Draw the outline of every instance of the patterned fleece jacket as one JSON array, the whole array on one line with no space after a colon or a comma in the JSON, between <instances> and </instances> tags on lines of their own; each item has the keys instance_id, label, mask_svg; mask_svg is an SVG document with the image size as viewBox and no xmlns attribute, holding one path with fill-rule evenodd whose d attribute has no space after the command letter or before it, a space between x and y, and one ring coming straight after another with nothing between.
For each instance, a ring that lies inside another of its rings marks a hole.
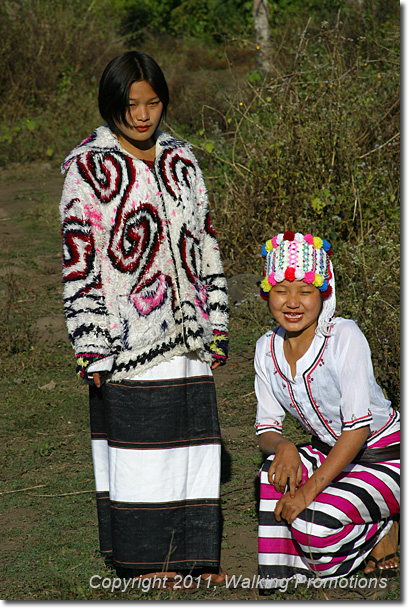
<instances>
[{"instance_id":1,"label":"patterned fleece jacket","mask_svg":"<svg viewBox=\"0 0 410 610\"><path fill-rule=\"evenodd\" d=\"M69 336L78 358L85 363L111 355L116 359L110 380L121 380L179 354L195 351L204 362L225 361L227 356L228 299L227 285L209 212L205 184L196 159L188 144L160 131L156 145L156 157L153 169L126 152L108 127L102 126L72 151L63 164L62 172L66 174L60 208L63 239L63 262L64 306Z\"/></svg>"}]
</instances>

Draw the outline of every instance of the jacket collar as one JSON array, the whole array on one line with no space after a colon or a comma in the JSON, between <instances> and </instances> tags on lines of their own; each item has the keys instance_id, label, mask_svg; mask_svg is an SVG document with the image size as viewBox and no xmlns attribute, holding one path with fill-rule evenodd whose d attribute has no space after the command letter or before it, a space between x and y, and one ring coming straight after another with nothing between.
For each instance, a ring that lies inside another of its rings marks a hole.
<instances>
[{"instance_id":1,"label":"jacket collar","mask_svg":"<svg viewBox=\"0 0 410 610\"><path fill-rule=\"evenodd\" d=\"M103 152L116 150L123 151L123 150L117 138L107 125L99 127L76 147L71 151L64 161L61 167L61 172L64 174L74 159L86 152ZM176 139L166 132L158 131L158 135L156 143L156 155L158 155L167 149L173 149L184 146L185 148L190 145L185 141Z\"/></svg>"}]
</instances>

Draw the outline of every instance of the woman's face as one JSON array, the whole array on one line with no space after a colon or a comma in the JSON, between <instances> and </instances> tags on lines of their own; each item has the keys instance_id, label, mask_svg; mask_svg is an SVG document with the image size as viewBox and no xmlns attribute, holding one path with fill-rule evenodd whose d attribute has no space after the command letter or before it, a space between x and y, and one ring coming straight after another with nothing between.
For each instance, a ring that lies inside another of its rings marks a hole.
<instances>
[{"instance_id":1,"label":"woman's face","mask_svg":"<svg viewBox=\"0 0 410 610\"><path fill-rule=\"evenodd\" d=\"M292 281L284 280L271 288L268 298L269 309L275 319L285 330L289 336L293 336L308 332L313 334L317 326L317 321L322 308L322 299L320 291L314 286L301 281Z\"/></svg>"},{"instance_id":2,"label":"woman's face","mask_svg":"<svg viewBox=\"0 0 410 610\"><path fill-rule=\"evenodd\" d=\"M132 83L129 92L129 104L126 117L130 127L120 122L117 126L119 130L119 140L122 137L131 142L135 147L146 149L155 145L154 134L159 124L162 115L163 105L158 96L147 81L139 81Z\"/></svg>"}]
</instances>

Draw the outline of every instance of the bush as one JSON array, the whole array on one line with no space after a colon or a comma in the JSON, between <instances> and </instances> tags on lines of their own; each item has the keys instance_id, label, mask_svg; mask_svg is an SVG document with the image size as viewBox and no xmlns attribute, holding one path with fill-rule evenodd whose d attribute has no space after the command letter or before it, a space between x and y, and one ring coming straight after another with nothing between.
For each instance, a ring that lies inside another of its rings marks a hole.
<instances>
[{"instance_id":1,"label":"bush","mask_svg":"<svg viewBox=\"0 0 410 610\"><path fill-rule=\"evenodd\" d=\"M2 117L0 133L0 164L37 159L60 158L98 124L97 89L100 74L105 65L121 48L110 29L108 22L100 18L93 10L93 4L85 4L80 0L74 0L69 3L59 0L22 0L0 3L0 61L3 68L0 77L0 112Z\"/></svg>"},{"instance_id":2,"label":"bush","mask_svg":"<svg viewBox=\"0 0 410 610\"><path fill-rule=\"evenodd\" d=\"M399 49L399 26L379 27L377 39L357 34L358 25L343 24L341 16L333 24L311 25L296 35L289 31L276 40L278 52L269 77L250 70L247 85L237 89L235 96L229 98L223 94L205 109L204 103L198 105L202 110L194 143L203 149L202 165L206 167L209 178L214 221L221 249L228 266L237 271L261 272L260 246L266 239L287 229L318 235L329 240L335 253L337 276L338 314L355 319L365 334L371 346L377 379L397 408L400 398L400 326L399 307L400 277L399 136L400 132ZM225 107L221 113L221 98Z\"/></svg>"},{"instance_id":3,"label":"bush","mask_svg":"<svg viewBox=\"0 0 410 610\"><path fill-rule=\"evenodd\" d=\"M398 53L399 31L388 41L393 47L388 55L380 48L379 56L369 60L362 40L351 39L339 23L333 27L313 28L300 34L298 43L292 40L282 52L281 63L275 63L273 76L265 79L256 72L249 72L247 86L237 91L235 98L225 99L225 113L215 112L198 131L196 142L212 153L207 160L209 174L214 177L212 189L220 225L224 230L220 238L225 255L230 258L237 256L237 242L241 241L241 253L247 260L254 255L256 243L286 228L305 226L330 240L335 249L346 241L354 243L365 240L386 217L395 222L399 222L399 76Z\"/></svg>"}]
</instances>

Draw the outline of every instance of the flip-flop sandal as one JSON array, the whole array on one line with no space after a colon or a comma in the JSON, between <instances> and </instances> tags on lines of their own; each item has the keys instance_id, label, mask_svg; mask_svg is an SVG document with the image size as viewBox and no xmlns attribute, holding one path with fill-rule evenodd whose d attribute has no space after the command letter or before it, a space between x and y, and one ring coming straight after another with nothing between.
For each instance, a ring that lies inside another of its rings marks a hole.
<instances>
[{"instance_id":1,"label":"flip-flop sandal","mask_svg":"<svg viewBox=\"0 0 410 610\"><path fill-rule=\"evenodd\" d=\"M185 591L195 589L195 585L191 578L190 584L184 584L185 578L184 574L177 573L177 576L173 578L169 578L165 581L164 588L169 590L178 591Z\"/></svg>"},{"instance_id":2,"label":"flip-flop sandal","mask_svg":"<svg viewBox=\"0 0 410 610\"><path fill-rule=\"evenodd\" d=\"M381 564L390 559L398 558L398 553L394 552L384 557L377 559L372 555L367 556L366 561L367 565L370 560L374 563L375 567L372 571L365 573L371 575L379 575L383 574L387 575L393 572L397 572L399 566L393 567L381 567L380 563Z\"/></svg>"},{"instance_id":3,"label":"flip-flop sandal","mask_svg":"<svg viewBox=\"0 0 410 610\"><path fill-rule=\"evenodd\" d=\"M226 577L229 575L225 571L220 568L218 573L207 573L201 574L201 585L202 584L209 587L211 584L217 586L223 586L226 582ZM207 581L203 583L202 581Z\"/></svg>"}]
</instances>

